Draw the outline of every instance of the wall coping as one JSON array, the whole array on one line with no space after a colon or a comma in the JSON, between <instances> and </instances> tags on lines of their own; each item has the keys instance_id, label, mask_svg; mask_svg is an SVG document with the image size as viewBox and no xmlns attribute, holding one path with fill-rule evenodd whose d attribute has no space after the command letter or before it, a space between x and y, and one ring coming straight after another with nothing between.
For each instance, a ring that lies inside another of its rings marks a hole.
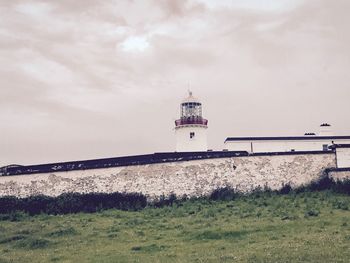
<instances>
[{"instance_id":1,"label":"wall coping","mask_svg":"<svg viewBox=\"0 0 350 263\"><path fill-rule=\"evenodd\" d=\"M330 150L326 150L328 151L298 151L280 152L266 152L254 153L250 153L249 156L267 156L284 155L301 155L314 154L312 155L319 154L334 154L334 151Z\"/></svg>"},{"instance_id":2,"label":"wall coping","mask_svg":"<svg viewBox=\"0 0 350 263\"><path fill-rule=\"evenodd\" d=\"M293 136L273 137L227 137L224 143L228 142L237 141L284 141L288 141L293 140L291 141L306 140L339 140L343 139L346 140L350 139L350 136L323 136L315 135L309 136L311 135L308 135L304 136Z\"/></svg>"},{"instance_id":3,"label":"wall coping","mask_svg":"<svg viewBox=\"0 0 350 263\"><path fill-rule=\"evenodd\" d=\"M328 147L331 149L344 148L350 148L350 144L334 144Z\"/></svg>"},{"instance_id":4,"label":"wall coping","mask_svg":"<svg viewBox=\"0 0 350 263\"><path fill-rule=\"evenodd\" d=\"M343 172L350 171L350 167L347 167L343 168L328 168L324 171L328 174L330 172Z\"/></svg>"},{"instance_id":5,"label":"wall coping","mask_svg":"<svg viewBox=\"0 0 350 263\"><path fill-rule=\"evenodd\" d=\"M10 167L2 171L2 176L7 176L22 175L43 173L64 172L78 170L100 169L116 167L140 165L186 161L220 158L266 156L291 155L322 154L334 154L334 151L306 151L284 152L249 153L245 151L209 151L205 152L163 152L151 154L131 156L86 160L43 164L33 165L27 165Z\"/></svg>"}]
</instances>

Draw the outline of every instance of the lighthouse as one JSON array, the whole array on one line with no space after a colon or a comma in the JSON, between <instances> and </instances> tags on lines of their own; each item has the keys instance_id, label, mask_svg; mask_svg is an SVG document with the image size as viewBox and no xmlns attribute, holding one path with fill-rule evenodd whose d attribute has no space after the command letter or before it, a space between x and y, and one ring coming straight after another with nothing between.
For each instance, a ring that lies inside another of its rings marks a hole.
<instances>
[{"instance_id":1,"label":"lighthouse","mask_svg":"<svg viewBox=\"0 0 350 263\"><path fill-rule=\"evenodd\" d=\"M183 100L180 106L180 119L175 121L176 150L178 152L185 152L206 151L208 150L207 143L207 127L208 121L202 117L202 105L200 101L194 97L193 98L192 92L189 92L189 96Z\"/></svg>"}]
</instances>

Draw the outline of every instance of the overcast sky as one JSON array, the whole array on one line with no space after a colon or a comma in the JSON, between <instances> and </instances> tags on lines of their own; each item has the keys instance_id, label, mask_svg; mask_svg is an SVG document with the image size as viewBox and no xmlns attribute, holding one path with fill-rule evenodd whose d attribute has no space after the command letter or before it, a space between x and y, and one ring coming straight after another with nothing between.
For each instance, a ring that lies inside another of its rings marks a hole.
<instances>
[{"instance_id":1,"label":"overcast sky","mask_svg":"<svg viewBox=\"0 0 350 263\"><path fill-rule=\"evenodd\" d=\"M0 0L0 164L30 164L150 153L175 150L174 121L179 116L179 104L186 95L189 87L203 103L204 117L209 119L209 148L222 150L225 138L231 136L257 136L302 135L306 132L317 132L322 121L331 123L337 135L350 135L350 15L350 0L172 0L117 0L113 1L77 0L44 1L36 0Z\"/></svg>"}]
</instances>

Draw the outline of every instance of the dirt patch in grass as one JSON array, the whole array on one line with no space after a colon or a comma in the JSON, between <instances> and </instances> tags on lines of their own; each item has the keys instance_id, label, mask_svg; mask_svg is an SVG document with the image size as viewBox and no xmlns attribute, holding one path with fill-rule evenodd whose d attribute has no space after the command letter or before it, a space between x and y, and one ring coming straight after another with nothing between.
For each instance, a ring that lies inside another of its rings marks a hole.
<instances>
[{"instance_id":1,"label":"dirt patch in grass","mask_svg":"<svg viewBox=\"0 0 350 263\"><path fill-rule=\"evenodd\" d=\"M28 237L24 235L15 235L13 236L1 239L0 240L0 244L4 244L13 242L25 239Z\"/></svg>"},{"instance_id":2,"label":"dirt patch in grass","mask_svg":"<svg viewBox=\"0 0 350 263\"><path fill-rule=\"evenodd\" d=\"M141 246L135 246L130 249L133 251L138 251L151 253L154 252L158 252L166 249L168 247L163 245L149 244L151 245Z\"/></svg>"},{"instance_id":3,"label":"dirt patch in grass","mask_svg":"<svg viewBox=\"0 0 350 263\"><path fill-rule=\"evenodd\" d=\"M30 249L41 249L49 247L49 246L51 243L49 240L40 238L29 238L21 240L15 244L16 249L17 248Z\"/></svg>"},{"instance_id":4,"label":"dirt patch in grass","mask_svg":"<svg viewBox=\"0 0 350 263\"><path fill-rule=\"evenodd\" d=\"M74 227L69 227L65 229L60 229L49 233L47 236L52 237L56 237L69 236L76 235L77 233L77 232Z\"/></svg>"}]
</instances>

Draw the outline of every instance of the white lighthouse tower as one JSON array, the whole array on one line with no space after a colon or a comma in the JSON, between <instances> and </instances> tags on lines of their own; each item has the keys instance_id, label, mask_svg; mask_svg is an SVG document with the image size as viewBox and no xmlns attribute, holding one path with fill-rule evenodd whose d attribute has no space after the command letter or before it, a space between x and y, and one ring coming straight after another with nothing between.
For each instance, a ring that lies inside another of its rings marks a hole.
<instances>
[{"instance_id":1,"label":"white lighthouse tower","mask_svg":"<svg viewBox=\"0 0 350 263\"><path fill-rule=\"evenodd\" d=\"M202 117L202 105L200 101L194 97L190 91L188 98L184 99L181 104L180 109L180 119L175 121L176 148L176 152L185 152L206 151L208 150L207 143L207 127L208 121Z\"/></svg>"}]
</instances>

